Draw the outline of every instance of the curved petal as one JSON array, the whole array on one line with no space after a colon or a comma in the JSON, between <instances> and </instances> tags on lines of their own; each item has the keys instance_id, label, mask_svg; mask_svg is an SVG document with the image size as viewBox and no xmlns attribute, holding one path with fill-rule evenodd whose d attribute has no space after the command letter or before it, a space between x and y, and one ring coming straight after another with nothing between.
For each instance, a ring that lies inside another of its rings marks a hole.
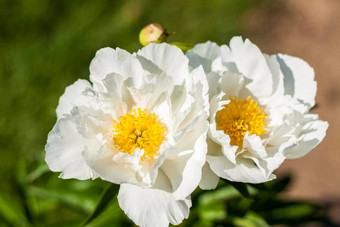
<instances>
[{"instance_id":1,"label":"curved petal","mask_svg":"<svg viewBox=\"0 0 340 227\"><path fill-rule=\"evenodd\" d=\"M265 171L267 175L271 173L275 170L283 163L286 158L285 153L290 150L296 146L295 140L289 140L277 146L268 147L267 149L268 157L263 160L259 160L259 165L263 164L262 165L262 167Z\"/></svg>"},{"instance_id":2,"label":"curved petal","mask_svg":"<svg viewBox=\"0 0 340 227\"><path fill-rule=\"evenodd\" d=\"M151 183L150 177L145 175L145 169L143 169L143 166L135 163L139 161L140 154L138 152L131 155L126 155L119 153L115 155L112 151L108 150L104 145L99 148L95 149L89 146L83 153L84 158L89 166L96 172L99 177L107 181L118 184L127 183L137 184L143 186L149 186Z\"/></svg>"},{"instance_id":3,"label":"curved petal","mask_svg":"<svg viewBox=\"0 0 340 227\"><path fill-rule=\"evenodd\" d=\"M215 72L211 72L206 75L206 77L208 82L209 90L208 89L209 96L209 100L217 94L219 93L219 89L218 87L219 81L221 78L219 74Z\"/></svg>"},{"instance_id":4,"label":"curved petal","mask_svg":"<svg viewBox=\"0 0 340 227\"><path fill-rule=\"evenodd\" d=\"M102 81L109 73L114 73L122 75L125 79L130 77L137 81L142 79L144 74L143 68L140 63L135 56L124 50L118 48L114 49L110 48L103 48L98 50L94 58L91 62L90 67L90 80L96 85L98 89L102 89Z\"/></svg>"},{"instance_id":5,"label":"curved petal","mask_svg":"<svg viewBox=\"0 0 340 227\"><path fill-rule=\"evenodd\" d=\"M222 76L222 78L218 86L219 86L219 90L221 90L228 96L237 96L239 92L242 88L244 85L244 79L242 75L237 74L230 72L224 72Z\"/></svg>"},{"instance_id":6,"label":"curved petal","mask_svg":"<svg viewBox=\"0 0 340 227\"><path fill-rule=\"evenodd\" d=\"M216 43L209 41L206 42L201 44L194 45L196 46L190 50L186 53L190 61L189 62L190 65L195 68L201 66L204 68L205 72L210 72L211 70L211 65L214 60L219 56L219 47Z\"/></svg>"},{"instance_id":7,"label":"curved petal","mask_svg":"<svg viewBox=\"0 0 340 227\"><path fill-rule=\"evenodd\" d=\"M185 85L186 84L180 85L175 86L170 98L172 115L173 121L173 128L175 132L182 122L186 117L192 108L195 103L193 96L189 94L188 89Z\"/></svg>"},{"instance_id":8,"label":"curved petal","mask_svg":"<svg viewBox=\"0 0 340 227\"><path fill-rule=\"evenodd\" d=\"M262 105L269 104L275 102L277 98L282 97L284 94L284 76L281 71L279 63L277 60L276 55L271 55L271 56L264 54L264 56L267 62L267 64L272 74L273 82L273 89L272 87L273 92L271 95L261 100Z\"/></svg>"},{"instance_id":9,"label":"curved petal","mask_svg":"<svg viewBox=\"0 0 340 227\"><path fill-rule=\"evenodd\" d=\"M261 138L255 134L251 135L250 136L248 131L247 131L244 137L243 144L243 148L245 149L253 155L254 157L263 159L263 158L267 157L267 154L265 148L262 144Z\"/></svg>"},{"instance_id":10,"label":"curved petal","mask_svg":"<svg viewBox=\"0 0 340 227\"><path fill-rule=\"evenodd\" d=\"M297 99L310 107L314 106L315 102L314 100L315 98L317 88L316 87L316 83L314 80L314 70L306 62L299 58L286 55L278 54L277 59L280 65L281 70L284 74L284 78L285 94L291 95Z\"/></svg>"},{"instance_id":11,"label":"curved petal","mask_svg":"<svg viewBox=\"0 0 340 227\"><path fill-rule=\"evenodd\" d=\"M62 118L64 114L69 114L74 106L85 105L86 105L88 100L86 96L82 95L83 92L88 88L92 88L91 84L86 80L79 79L71 85L66 88L64 94L60 97L58 106L56 110L57 116L58 119Z\"/></svg>"},{"instance_id":12,"label":"curved petal","mask_svg":"<svg viewBox=\"0 0 340 227\"><path fill-rule=\"evenodd\" d=\"M205 130L205 126L207 122L209 108L208 99L208 93L207 95L208 86L206 81L204 77L205 82L201 83L197 83L198 81L193 81L196 82L192 87L190 92L191 96L189 105L191 106L190 111L186 115L182 114L184 118L180 123L175 133L174 137L176 141L182 141L184 136L194 128L192 127L196 127L200 128L199 132L195 135L199 135L202 133L202 129ZM199 75L194 79L199 81Z\"/></svg>"},{"instance_id":13,"label":"curved petal","mask_svg":"<svg viewBox=\"0 0 340 227\"><path fill-rule=\"evenodd\" d=\"M272 75L265 58L259 48L247 39L243 42L241 37L233 37L230 42L230 48L231 50L230 59L223 59L224 61L229 62L231 61L235 63L239 71L247 78L251 80L246 86L257 98L265 97L272 94L273 82Z\"/></svg>"},{"instance_id":14,"label":"curved petal","mask_svg":"<svg viewBox=\"0 0 340 227\"><path fill-rule=\"evenodd\" d=\"M228 180L233 181L248 183L262 183L276 178L276 176L272 174L267 178L260 169L256 166L252 160L246 159L242 159L235 165L227 160L224 156L211 156L207 155L207 160L212 170L220 177Z\"/></svg>"},{"instance_id":15,"label":"curved petal","mask_svg":"<svg viewBox=\"0 0 340 227\"><path fill-rule=\"evenodd\" d=\"M70 120L64 118L59 120L58 120L56 124L50 133L49 132L47 143L45 147L46 153L45 160L51 170L55 172L62 172L60 177L65 179L74 178L82 180L92 178L92 179L96 178L96 174L94 172L87 164L82 156L82 152L86 143L82 136L78 133L77 126Z\"/></svg>"},{"instance_id":16,"label":"curved petal","mask_svg":"<svg viewBox=\"0 0 340 227\"><path fill-rule=\"evenodd\" d=\"M183 80L189 75L188 62L187 58L180 49L174 46L165 43L157 44L151 43L146 46L137 52L137 55L140 55L149 60L156 65L164 72L169 76L172 77L176 85L182 84Z\"/></svg>"},{"instance_id":17,"label":"curved petal","mask_svg":"<svg viewBox=\"0 0 340 227\"><path fill-rule=\"evenodd\" d=\"M216 188L219 180L219 178L210 168L208 163L205 163L205 164L202 169L202 176L201 181L199 185L200 188L204 190L211 190Z\"/></svg>"},{"instance_id":18,"label":"curved petal","mask_svg":"<svg viewBox=\"0 0 340 227\"><path fill-rule=\"evenodd\" d=\"M322 141L326 134L326 131L328 127L328 123L324 121L319 120L315 120L315 121L308 122L302 129L301 136L297 145L292 149L286 153L286 157L290 159L300 158L301 157L308 153L316 146Z\"/></svg>"},{"instance_id":19,"label":"curved petal","mask_svg":"<svg viewBox=\"0 0 340 227\"><path fill-rule=\"evenodd\" d=\"M134 185L128 184L121 184L118 196L118 201L120 206L124 211L128 217L132 219L138 226L145 227L165 227L169 226L169 223L176 225L182 222L183 219L188 217L189 213L189 209L191 206L191 202L189 198L181 200L175 200L171 193L164 190L155 189L151 188L142 188Z\"/></svg>"},{"instance_id":20,"label":"curved petal","mask_svg":"<svg viewBox=\"0 0 340 227\"><path fill-rule=\"evenodd\" d=\"M220 145L221 145L223 155L231 162L235 164L236 164L236 158L237 154L236 154L238 147L239 146L234 146L230 145L230 137L221 130L216 130L216 124L214 123L212 124L210 124L208 135L212 140Z\"/></svg>"},{"instance_id":21,"label":"curved petal","mask_svg":"<svg viewBox=\"0 0 340 227\"><path fill-rule=\"evenodd\" d=\"M176 144L182 151L175 156L169 157L165 160L161 168L167 176L172 184L173 196L176 199L184 199L193 192L198 185L201 179L201 170L205 162L207 147L206 141L207 121L205 125L199 125L189 133L188 132L184 140L187 145ZM193 150L186 150L189 152L186 152L185 147L192 146L194 143ZM202 134L199 137L195 134Z\"/></svg>"}]
</instances>

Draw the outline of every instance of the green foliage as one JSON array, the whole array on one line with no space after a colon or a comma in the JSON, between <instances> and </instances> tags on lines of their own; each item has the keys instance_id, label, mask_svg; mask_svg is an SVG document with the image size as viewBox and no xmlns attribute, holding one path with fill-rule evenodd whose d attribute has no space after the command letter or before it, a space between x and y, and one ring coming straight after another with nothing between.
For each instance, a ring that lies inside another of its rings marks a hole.
<instances>
[{"instance_id":1,"label":"green foliage","mask_svg":"<svg viewBox=\"0 0 340 227\"><path fill-rule=\"evenodd\" d=\"M255 227L260 227L271 226L277 224L285 226L291 226L304 225L314 223L322 224L331 226L334 225L328 218L321 213L322 208L310 203L301 201L287 201L280 198L281 193L285 191L290 181L290 176L276 181L272 181L264 184L243 184L240 186L241 183L231 183L221 179L218 186L214 191L202 191L198 189L193 194L193 201L197 200L191 209L189 219L181 224L184 226L197 226L201 227L220 226ZM247 187L247 193L244 191Z\"/></svg>"},{"instance_id":2,"label":"green foliage","mask_svg":"<svg viewBox=\"0 0 340 227\"><path fill-rule=\"evenodd\" d=\"M248 185L240 182L235 182L222 179L226 182L226 183L231 185L232 186L244 197L250 199L252 199L251 195L249 193L247 186Z\"/></svg>"}]
</instances>

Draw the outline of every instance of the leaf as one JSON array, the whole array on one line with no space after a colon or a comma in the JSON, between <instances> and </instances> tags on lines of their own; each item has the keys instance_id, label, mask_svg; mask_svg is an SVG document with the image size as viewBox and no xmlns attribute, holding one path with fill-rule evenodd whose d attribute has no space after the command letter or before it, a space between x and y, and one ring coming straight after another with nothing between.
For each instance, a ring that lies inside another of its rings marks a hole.
<instances>
[{"instance_id":1,"label":"leaf","mask_svg":"<svg viewBox=\"0 0 340 227\"><path fill-rule=\"evenodd\" d=\"M271 191L278 194L279 193L284 192L288 187L291 182L291 176L287 175L280 179L273 181L267 182L263 185L266 187Z\"/></svg>"},{"instance_id":2,"label":"leaf","mask_svg":"<svg viewBox=\"0 0 340 227\"><path fill-rule=\"evenodd\" d=\"M106 208L109 203L112 199L118 193L119 187L118 185L110 183L107 187L103 192L99 201L95 209L87 218L82 224L81 226L84 226L88 224L103 212Z\"/></svg>"},{"instance_id":3,"label":"leaf","mask_svg":"<svg viewBox=\"0 0 340 227\"><path fill-rule=\"evenodd\" d=\"M279 220L291 220L295 219L297 220L305 218L309 218L313 216L315 214L316 210L316 209L315 205L307 203L297 202L293 202L289 203L283 204L283 206L275 209L273 209L270 211L268 211L266 215L269 215L272 219Z\"/></svg>"},{"instance_id":4,"label":"leaf","mask_svg":"<svg viewBox=\"0 0 340 227\"><path fill-rule=\"evenodd\" d=\"M247 185L246 183L236 182L230 181L223 179L224 181L234 187L243 197L253 200L253 199L248 190Z\"/></svg>"},{"instance_id":5,"label":"leaf","mask_svg":"<svg viewBox=\"0 0 340 227\"><path fill-rule=\"evenodd\" d=\"M78 192L76 193L72 191L68 190L54 189L49 189L32 186L29 186L27 190L28 194L29 195L41 198L44 198L53 199L75 208L85 213L89 212L93 209L94 205L94 201L83 194Z\"/></svg>"},{"instance_id":6,"label":"leaf","mask_svg":"<svg viewBox=\"0 0 340 227\"><path fill-rule=\"evenodd\" d=\"M31 183L36 180L45 173L50 171L49 170L49 169L47 165L45 164L47 163L43 163L41 164L33 171L29 174L28 174L26 178L29 183Z\"/></svg>"},{"instance_id":7,"label":"leaf","mask_svg":"<svg viewBox=\"0 0 340 227\"><path fill-rule=\"evenodd\" d=\"M27 168L25 159L21 158L20 158L17 163L16 170L12 179L12 185L13 191L15 191L17 195L24 210L24 213L26 217L26 219L29 223L33 223L33 219L27 197L26 184Z\"/></svg>"},{"instance_id":8,"label":"leaf","mask_svg":"<svg viewBox=\"0 0 340 227\"><path fill-rule=\"evenodd\" d=\"M0 194L0 218L8 224L8 225L13 226L25 226L29 225L29 223L25 216L23 214L22 210L12 201L8 199L6 199L6 197Z\"/></svg>"},{"instance_id":9,"label":"leaf","mask_svg":"<svg viewBox=\"0 0 340 227\"><path fill-rule=\"evenodd\" d=\"M237 190L235 190L235 188L228 186L223 186L225 187L212 191L205 191L205 193L202 193L199 198L199 204L202 205L210 205L210 206L218 203L221 202L227 201L232 199L235 198L239 197L239 194Z\"/></svg>"},{"instance_id":10,"label":"leaf","mask_svg":"<svg viewBox=\"0 0 340 227\"><path fill-rule=\"evenodd\" d=\"M233 219L233 223L235 226L242 227L269 227L269 226L265 220L264 219L264 218L257 214L251 211L250 211L242 218L237 217Z\"/></svg>"}]
</instances>

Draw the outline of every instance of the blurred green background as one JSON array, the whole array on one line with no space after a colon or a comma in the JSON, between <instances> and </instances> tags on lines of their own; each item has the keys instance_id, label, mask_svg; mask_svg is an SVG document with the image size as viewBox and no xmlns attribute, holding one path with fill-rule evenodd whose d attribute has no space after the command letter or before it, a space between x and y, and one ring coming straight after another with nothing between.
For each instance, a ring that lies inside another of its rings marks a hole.
<instances>
[{"instance_id":1,"label":"blurred green background","mask_svg":"<svg viewBox=\"0 0 340 227\"><path fill-rule=\"evenodd\" d=\"M105 46L118 47L133 52L141 48L138 39L139 32L145 25L155 22L165 27L169 33L176 32L167 40L194 43L211 40L220 44L227 43L232 36L244 34L248 29L243 19L245 14L271 4L269 0L254 1L250 0L171 0L167 1L153 0L109 0L99 1L61 0L57 1L35 0L0 0L0 95L3 99L0 103L0 180L0 226L52 226L79 225L93 211L102 191L108 184L99 180L91 181L63 180L58 178L58 174L49 171L44 161L45 152L44 148L48 133L56 122L55 110L57 106L59 97L63 94L65 88L79 78L88 79L89 72L88 67L97 50ZM114 223L118 226L131 224L117 205L117 200L114 198L106 211L93 222L92 226L100 226L106 223ZM223 205L216 210L200 213L200 218L214 219L216 215L222 220L225 215ZM222 184L221 188L235 197L236 191ZM212 222L201 223L195 225L210 226ZM243 203L243 209L249 207L249 201ZM264 226L261 221L255 226ZM308 213L311 206L303 211ZM247 215L241 212L234 215ZM249 214L253 220L255 215ZM195 220L199 220L197 214Z\"/></svg>"}]
</instances>

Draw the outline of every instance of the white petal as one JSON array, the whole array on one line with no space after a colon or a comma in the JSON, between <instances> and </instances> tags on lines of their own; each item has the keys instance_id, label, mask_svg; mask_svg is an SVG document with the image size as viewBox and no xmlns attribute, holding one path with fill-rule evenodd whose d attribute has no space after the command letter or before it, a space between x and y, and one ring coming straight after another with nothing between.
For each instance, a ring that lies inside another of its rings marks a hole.
<instances>
[{"instance_id":1,"label":"white petal","mask_svg":"<svg viewBox=\"0 0 340 227\"><path fill-rule=\"evenodd\" d=\"M75 106L72 110L70 115L66 116L70 119L75 123L78 131L84 138L97 140L96 136L101 135L107 139L112 140L112 118L111 114L107 114L102 111L103 110L88 107L84 106Z\"/></svg>"},{"instance_id":2,"label":"white petal","mask_svg":"<svg viewBox=\"0 0 340 227\"><path fill-rule=\"evenodd\" d=\"M179 199L183 199L190 195L198 185L201 179L201 170L205 162L207 147L206 141L207 121L205 125L198 125L198 127L186 135L185 141L188 141L186 147L181 146L181 144L175 145L180 148L182 152L175 156L168 157L164 162L161 168L168 177L172 185L173 193L174 198ZM191 152L186 152L185 148L190 146L192 150ZM196 136L199 132L202 136Z\"/></svg>"},{"instance_id":3,"label":"white petal","mask_svg":"<svg viewBox=\"0 0 340 227\"><path fill-rule=\"evenodd\" d=\"M236 164L236 154L238 147L239 146L231 146L230 143L230 137L221 130L216 130L216 124L214 123L212 124L210 124L208 134L211 139L215 142L221 145L222 149L223 150L221 150L224 156L231 162L235 164Z\"/></svg>"},{"instance_id":4,"label":"white petal","mask_svg":"<svg viewBox=\"0 0 340 227\"><path fill-rule=\"evenodd\" d=\"M284 77L281 71L280 66L280 65L277 60L276 55L269 56L265 54L264 55L264 56L267 62L267 64L272 74L273 82L273 89L272 87L273 92L272 95L265 98L263 98L267 100L263 100L262 98L261 102L263 105L266 104L275 102L277 98L283 96L284 94Z\"/></svg>"},{"instance_id":5,"label":"white petal","mask_svg":"<svg viewBox=\"0 0 340 227\"><path fill-rule=\"evenodd\" d=\"M169 226L169 223L176 225L182 222L183 219L188 217L189 213L189 208L191 207L191 203L190 199L179 200L175 200L173 196L169 192L162 190L150 188L142 188L134 185L128 184L121 184L118 196L118 201L121 208L122 208L129 218L133 220L138 226L145 227L164 227Z\"/></svg>"},{"instance_id":6,"label":"white petal","mask_svg":"<svg viewBox=\"0 0 340 227\"><path fill-rule=\"evenodd\" d=\"M109 73L102 81L106 91L107 92L103 93L110 97L110 101L113 105L109 107L115 112L118 113L119 116L124 114L128 111L135 105L135 101L134 101L132 96L129 91L128 88L127 82L122 75L114 73ZM100 99L101 102L104 99Z\"/></svg>"},{"instance_id":7,"label":"white petal","mask_svg":"<svg viewBox=\"0 0 340 227\"><path fill-rule=\"evenodd\" d=\"M99 177L107 181L118 184L125 183L142 184L140 185L151 184L150 179L141 179L143 172L142 166L138 165L135 165L133 156L128 160L125 156L125 160L120 154L117 158L113 151L110 150L103 145L102 147L96 149L89 147L82 153L88 165L97 173Z\"/></svg>"},{"instance_id":8,"label":"white petal","mask_svg":"<svg viewBox=\"0 0 340 227\"><path fill-rule=\"evenodd\" d=\"M133 154L131 155L123 152L119 152L119 153L114 155L112 159L113 159L113 161L124 164L130 164L134 166L136 166L139 164L140 158L144 153L144 150L139 150L141 149L137 148L133 151Z\"/></svg>"},{"instance_id":9,"label":"white petal","mask_svg":"<svg viewBox=\"0 0 340 227\"><path fill-rule=\"evenodd\" d=\"M63 95L60 97L58 106L56 110L58 119L62 118L64 114L70 114L72 108L77 105L86 105L88 101L86 96L82 95L82 93L87 89L85 88L90 88L92 87L90 83L86 80L79 79L71 85L67 87Z\"/></svg>"},{"instance_id":10,"label":"white petal","mask_svg":"<svg viewBox=\"0 0 340 227\"><path fill-rule=\"evenodd\" d=\"M157 85L153 85L149 84L145 85L141 88L129 87L128 90L131 96L134 101L135 105L144 109L150 109L154 108L156 104L163 103L165 99L166 100L167 96L166 91L163 86L164 80L162 84L161 82Z\"/></svg>"},{"instance_id":11,"label":"white petal","mask_svg":"<svg viewBox=\"0 0 340 227\"><path fill-rule=\"evenodd\" d=\"M228 104L231 101L229 100L222 100L222 99L225 94L222 90L220 93L213 96L210 101L210 122L215 122L215 116L218 111L222 109L223 109L224 105Z\"/></svg>"},{"instance_id":12,"label":"white petal","mask_svg":"<svg viewBox=\"0 0 340 227\"><path fill-rule=\"evenodd\" d=\"M287 55L277 54L277 59L280 64L281 69L284 75L285 94L288 94L296 98L300 101L306 104L310 107L314 106L315 102L314 101L316 93L316 83L314 80L314 70L306 62L299 58L293 57Z\"/></svg>"},{"instance_id":13,"label":"white petal","mask_svg":"<svg viewBox=\"0 0 340 227\"><path fill-rule=\"evenodd\" d=\"M252 81L246 85L249 90L258 98L265 97L272 93L272 87L273 81L270 69L269 69L265 58L259 48L247 39L243 42L241 37L233 37L230 42L231 54L230 59L224 59L224 61L229 62L235 62L238 69L244 76Z\"/></svg>"},{"instance_id":14,"label":"white petal","mask_svg":"<svg viewBox=\"0 0 340 227\"><path fill-rule=\"evenodd\" d=\"M296 122L295 116L297 115L301 115L307 112L309 108L305 105L299 102L295 99L288 95L284 95L286 96L279 97L274 101L276 102L271 103L265 108L265 112L270 113L269 116L270 121L268 123L269 127L276 127L281 125L285 121L289 121Z\"/></svg>"},{"instance_id":15,"label":"white petal","mask_svg":"<svg viewBox=\"0 0 340 227\"><path fill-rule=\"evenodd\" d=\"M290 140L296 140L296 135L295 137L292 133L294 132L294 124L287 122L286 122L276 127L270 134L268 139L267 140L267 145L269 145L269 147L278 147L282 144Z\"/></svg>"},{"instance_id":16,"label":"white petal","mask_svg":"<svg viewBox=\"0 0 340 227\"><path fill-rule=\"evenodd\" d=\"M201 181L199 185L201 189L205 190L209 190L214 189L216 188L219 180L219 178L210 168L208 163L205 163L205 164L202 169L202 177Z\"/></svg>"},{"instance_id":17,"label":"white petal","mask_svg":"<svg viewBox=\"0 0 340 227\"><path fill-rule=\"evenodd\" d=\"M204 68L205 72L210 72L211 70L211 65L214 60L218 57L219 53L219 47L216 43L208 41L206 43L200 44L195 45L195 47L188 51L186 54L190 60L189 64L193 67L195 68L199 66L201 66Z\"/></svg>"},{"instance_id":18,"label":"white petal","mask_svg":"<svg viewBox=\"0 0 340 227\"><path fill-rule=\"evenodd\" d=\"M208 151L207 153L208 155L217 156L222 155L221 150L222 149L221 145L217 143L210 138L209 133L208 134L207 143L208 147Z\"/></svg>"},{"instance_id":19,"label":"white petal","mask_svg":"<svg viewBox=\"0 0 340 227\"><path fill-rule=\"evenodd\" d=\"M84 159L81 153L86 145L86 142L78 132L75 124L71 121L67 119L63 118L63 119L58 120L56 124L52 130L49 134L47 143L45 147L46 153L45 160L51 170L55 172L62 172L60 177L65 179L74 178L82 180L92 178L93 180L96 176L91 168L87 164Z\"/></svg>"},{"instance_id":20,"label":"white petal","mask_svg":"<svg viewBox=\"0 0 340 227\"><path fill-rule=\"evenodd\" d=\"M318 120L307 123L304 127L303 127L300 140L297 146L290 150L286 155L287 158L292 159L299 158L310 152L310 151L322 141L326 134L326 131L328 127L328 123L324 121Z\"/></svg>"},{"instance_id":21,"label":"white petal","mask_svg":"<svg viewBox=\"0 0 340 227\"><path fill-rule=\"evenodd\" d=\"M242 158L236 165L227 160L224 156L211 156L207 155L207 160L212 170L220 177L228 180L233 181L248 183L261 183L277 178L272 173L268 178L264 176L260 169L256 166L252 160Z\"/></svg>"},{"instance_id":22,"label":"white petal","mask_svg":"<svg viewBox=\"0 0 340 227\"><path fill-rule=\"evenodd\" d=\"M95 56L90 65L90 80L94 83L100 87L102 85L102 81L109 73L114 73L122 75L125 79L130 77L137 81L141 80L144 74L143 68L135 56L131 54L124 50L118 48L114 49L110 48L103 48L98 50Z\"/></svg>"},{"instance_id":23,"label":"white petal","mask_svg":"<svg viewBox=\"0 0 340 227\"><path fill-rule=\"evenodd\" d=\"M197 122L201 122L204 121L204 124L199 123L198 127L202 126L204 129L207 122L209 108L208 106L208 102L207 85L208 87L207 82L205 79L199 78L199 76L197 76L197 77L194 81L194 85L192 87L191 94L193 102L190 110L185 117L178 127L174 136L175 140L178 141L182 140L186 133L190 131L193 127L197 127ZM200 82L200 79L204 80ZM201 129L200 132L198 133L201 133Z\"/></svg>"},{"instance_id":24,"label":"white petal","mask_svg":"<svg viewBox=\"0 0 340 227\"><path fill-rule=\"evenodd\" d=\"M247 131L244 137L243 144L243 148L245 149L253 155L254 157L263 159L264 158L267 156L266 150L262 144L261 138L255 134L251 135L250 136L248 131Z\"/></svg>"},{"instance_id":25,"label":"white petal","mask_svg":"<svg viewBox=\"0 0 340 227\"><path fill-rule=\"evenodd\" d=\"M262 168L265 168L267 172L267 174L271 173L279 167L284 161L286 159L285 154L288 151L295 147L296 145L294 141L288 141L283 143L278 146L271 147L267 147L267 149L268 157L263 160L266 163L264 167Z\"/></svg>"},{"instance_id":26,"label":"white petal","mask_svg":"<svg viewBox=\"0 0 340 227\"><path fill-rule=\"evenodd\" d=\"M225 63L223 62L221 57L218 57L214 60L213 61L211 65L211 71L214 72L223 72L229 69L227 68L229 67L225 66Z\"/></svg>"},{"instance_id":27,"label":"white petal","mask_svg":"<svg viewBox=\"0 0 340 227\"><path fill-rule=\"evenodd\" d=\"M218 85L221 78L219 74L215 72L210 72L206 75L209 87L209 100L214 96L218 94L220 91Z\"/></svg>"},{"instance_id":28,"label":"white petal","mask_svg":"<svg viewBox=\"0 0 340 227\"><path fill-rule=\"evenodd\" d=\"M248 151L247 153L247 151L242 154L242 158L246 159L250 159L253 163L255 163L258 168L266 179L273 172L269 172L268 168L267 167L267 162L262 159L257 158L250 154L250 156Z\"/></svg>"},{"instance_id":29,"label":"white petal","mask_svg":"<svg viewBox=\"0 0 340 227\"><path fill-rule=\"evenodd\" d=\"M197 95L201 95L205 99L206 107L208 106L208 101L209 103L208 97L207 95L209 91L209 87L206 75L203 70L202 66L200 66L191 71L191 78L193 81L193 85L192 89L196 91L194 92L200 93Z\"/></svg>"},{"instance_id":30,"label":"white petal","mask_svg":"<svg viewBox=\"0 0 340 227\"><path fill-rule=\"evenodd\" d=\"M223 73L222 78L219 84L219 89L223 91L227 96L238 96L239 91L243 88L244 84L244 80L243 76L240 75L235 73L229 72L228 71Z\"/></svg>"},{"instance_id":31,"label":"white petal","mask_svg":"<svg viewBox=\"0 0 340 227\"><path fill-rule=\"evenodd\" d=\"M185 77L189 75L188 62L187 58L180 49L174 46L164 43L160 44L156 44L150 43L145 47L138 51L137 54L142 56L149 60L156 65L164 72L169 76L172 77L176 85L182 84Z\"/></svg>"},{"instance_id":32,"label":"white petal","mask_svg":"<svg viewBox=\"0 0 340 227\"><path fill-rule=\"evenodd\" d=\"M179 85L175 86L170 98L171 102L171 105L172 109L171 109L173 120L173 130L176 131L180 125L189 113L192 108L195 104L195 101L193 97L189 94L188 89L190 89L185 86L185 84L184 84L180 86Z\"/></svg>"}]
</instances>

